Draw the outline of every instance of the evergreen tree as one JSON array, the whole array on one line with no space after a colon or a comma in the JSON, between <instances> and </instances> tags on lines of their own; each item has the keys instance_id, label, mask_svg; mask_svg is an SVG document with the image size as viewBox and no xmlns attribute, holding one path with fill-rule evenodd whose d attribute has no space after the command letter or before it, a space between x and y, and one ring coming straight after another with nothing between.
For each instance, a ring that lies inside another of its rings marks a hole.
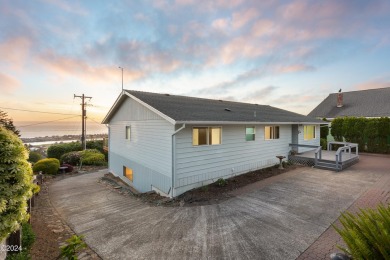
<instances>
[{"instance_id":1,"label":"evergreen tree","mask_svg":"<svg viewBox=\"0 0 390 260\"><path fill-rule=\"evenodd\" d=\"M20 137L20 133L13 124L13 120L10 118L9 118L7 113L1 110L0 111L0 128L1 126L11 131L16 134L16 135Z\"/></svg>"}]
</instances>

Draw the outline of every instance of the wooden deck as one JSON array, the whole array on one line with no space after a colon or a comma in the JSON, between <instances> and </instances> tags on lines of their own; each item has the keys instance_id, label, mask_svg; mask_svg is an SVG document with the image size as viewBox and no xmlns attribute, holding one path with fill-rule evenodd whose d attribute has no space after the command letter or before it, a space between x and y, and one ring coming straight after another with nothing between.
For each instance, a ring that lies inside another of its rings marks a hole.
<instances>
[{"instance_id":1,"label":"wooden deck","mask_svg":"<svg viewBox=\"0 0 390 260\"><path fill-rule=\"evenodd\" d=\"M293 155L289 155L289 160L295 163L309 166L313 166L316 168L326 169L329 170L340 171L345 169L359 161L359 155L353 153L345 152L341 152L341 161L340 159L337 165L336 160L336 151L329 151L325 150L321 151L321 158L315 159L315 150L304 152Z\"/></svg>"}]
</instances>

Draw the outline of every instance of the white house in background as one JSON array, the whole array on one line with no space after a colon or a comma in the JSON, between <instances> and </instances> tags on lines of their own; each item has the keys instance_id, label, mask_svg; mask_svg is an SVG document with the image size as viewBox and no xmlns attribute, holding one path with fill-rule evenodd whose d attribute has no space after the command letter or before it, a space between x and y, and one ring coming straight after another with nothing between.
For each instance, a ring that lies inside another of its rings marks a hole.
<instances>
[{"instance_id":1,"label":"white house in background","mask_svg":"<svg viewBox=\"0 0 390 260\"><path fill-rule=\"evenodd\" d=\"M322 121L270 106L190 97L125 90L120 95L102 122L109 126L109 138L108 142L109 158L109 171L120 177L140 192L155 190L169 196L174 197L194 188L211 183L220 178L227 178L254 170L271 166L278 163L277 155L287 156L290 150L290 143L320 146L319 126Z\"/></svg>"}]
</instances>

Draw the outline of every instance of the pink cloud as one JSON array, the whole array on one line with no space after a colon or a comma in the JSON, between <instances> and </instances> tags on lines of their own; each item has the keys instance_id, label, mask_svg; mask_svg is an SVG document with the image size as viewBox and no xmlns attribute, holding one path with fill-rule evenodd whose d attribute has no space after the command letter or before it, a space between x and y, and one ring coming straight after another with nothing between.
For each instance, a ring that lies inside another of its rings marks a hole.
<instances>
[{"instance_id":1,"label":"pink cloud","mask_svg":"<svg viewBox=\"0 0 390 260\"><path fill-rule=\"evenodd\" d=\"M275 72L280 73L291 73L303 71L312 71L316 69L312 66L307 65L303 64L292 64L294 65L280 66L280 67L275 69Z\"/></svg>"},{"instance_id":2,"label":"pink cloud","mask_svg":"<svg viewBox=\"0 0 390 260\"><path fill-rule=\"evenodd\" d=\"M7 75L0 72L0 89L2 93L6 93L7 94L11 93L20 86L20 82L16 79L12 77Z\"/></svg>"},{"instance_id":3,"label":"pink cloud","mask_svg":"<svg viewBox=\"0 0 390 260\"><path fill-rule=\"evenodd\" d=\"M118 78L119 72L118 67L108 66L94 66L87 64L84 60L63 56L59 56L53 53L47 53L39 57L37 61L40 65L44 66L45 68L54 72L55 76L64 77L75 77L80 78L83 80L94 82L103 81L111 81ZM124 72L124 78L128 81L132 81L141 78L145 74L140 71L125 69Z\"/></svg>"},{"instance_id":4,"label":"pink cloud","mask_svg":"<svg viewBox=\"0 0 390 260\"><path fill-rule=\"evenodd\" d=\"M1 57L0 64L4 64L9 68L16 69L20 70L25 64L29 54L31 45L31 41L27 38L23 37L18 37L16 38L12 38L0 43L0 49Z\"/></svg>"},{"instance_id":5,"label":"pink cloud","mask_svg":"<svg viewBox=\"0 0 390 260\"><path fill-rule=\"evenodd\" d=\"M386 88L390 87L390 80L385 81L379 80L375 80L373 81L372 81L361 83L355 86L354 89L359 90L373 89L382 88Z\"/></svg>"},{"instance_id":6,"label":"pink cloud","mask_svg":"<svg viewBox=\"0 0 390 260\"><path fill-rule=\"evenodd\" d=\"M252 30L252 35L256 37L261 37L266 35L271 34L275 32L277 26L273 21L265 19L261 20L259 20L253 25Z\"/></svg>"},{"instance_id":7,"label":"pink cloud","mask_svg":"<svg viewBox=\"0 0 390 260\"><path fill-rule=\"evenodd\" d=\"M232 26L235 30L236 29L240 28L245 25L250 21L259 16L259 14L257 10L253 8L249 8L241 12L237 12L233 14L232 19Z\"/></svg>"}]
</instances>

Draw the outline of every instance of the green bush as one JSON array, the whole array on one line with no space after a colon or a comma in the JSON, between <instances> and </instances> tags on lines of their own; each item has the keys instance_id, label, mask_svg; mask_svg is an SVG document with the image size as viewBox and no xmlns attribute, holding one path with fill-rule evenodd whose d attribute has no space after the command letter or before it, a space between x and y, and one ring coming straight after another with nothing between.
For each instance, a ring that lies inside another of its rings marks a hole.
<instances>
[{"instance_id":1,"label":"green bush","mask_svg":"<svg viewBox=\"0 0 390 260\"><path fill-rule=\"evenodd\" d=\"M101 152L105 157L106 162L108 158L108 153L107 151L103 149L103 140L91 140L86 142L86 148L89 149L95 149Z\"/></svg>"},{"instance_id":2,"label":"green bush","mask_svg":"<svg viewBox=\"0 0 390 260\"><path fill-rule=\"evenodd\" d=\"M60 257L70 260L74 260L78 259L77 256L80 250L87 247L86 243L83 240L83 236L81 236L73 235L72 237L66 240L67 244L68 245L61 246L60 249L61 250Z\"/></svg>"},{"instance_id":3,"label":"green bush","mask_svg":"<svg viewBox=\"0 0 390 260\"><path fill-rule=\"evenodd\" d=\"M10 233L19 229L20 223L24 222L28 220L27 207L27 199L31 198L34 185L32 183L32 174L31 165L27 162L28 152L19 138L12 132L0 126L0 241L7 237Z\"/></svg>"},{"instance_id":4,"label":"green bush","mask_svg":"<svg viewBox=\"0 0 390 260\"><path fill-rule=\"evenodd\" d=\"M97 166L106 165L105 156L97 150L95 149L88 149L81 152L80 151L81 156L81 160L83 165L95 165Z\"/></svg>"},{"instance_id":5,"label":"green bush","mask_svg":"<svg viewBox=\"0 0 390 260\"><path fill-rule=\"evenodd\" d=\"M28 223L23 223L22 226L22 245L23 249L21 250L29 251L35 241L35 234L33 231L32 226Z\"/></svg>"},{"instance_id":6,"label":"green bush","mask_svg":"<svg viewBox=\"0 0 390 260\"><path fill-rule=\"evenodd\" d=\"M74 166L79 165L81 161L81 151L72 151L74 152L69 152L62 155L60 159L60 162L63 163L70 164Z\"/></svg>"},{"instance_id":7,"label":"green bush","mask_svg":"<svg viewBox=\"0 0 390 260\"><path fill-rule=\"evenodd\" d=\"M320 140L320 144L322 148L322 150L327 150L327 139L321 138Z\"/></svg>"},{"instance_id":8,"label":"green bush","mask_svg":"<svg viewBox=\"0 0 390 260\"><path fill-rule=\"evenodd\" d=\"M226 180L222 178L221 178L217 180L216 183L217 186L222 187L227 185L227 180Z\"/></svg>"},{"instance_id":9,"label":"green bush","mask_svg":"<svg viewBox=\"0 0 390 260\"><path fill-rule=\"evenodd\" d=\"M360 212L355 215L348 212L346 214L342 214L340 221L344 229L340 229L333 225L333 226L343 239L347 246L347 249L340 246L337 246L346 253L352 256L353 259L374 259L378 260L383 259L390 259L390 205L386 206L380 205L377 210L367 209L361 209Z\"/></svg>"},{"instance_id":10,"label":"green bush","mask_svg":"<svg viewBox=\"0 0 390 260\"><path fill-rule=\"evenodd\" d=\"M31 257L29 253L30 252L24 251L20 251L22 252L12 254L8 254L6 258L6 260L30 260L31 258Z\"/></svg>"},{"instance_id":11,"label":"green bush","mask_svg":"<svg viewBox=\"0 0 390 260\"><path fill-rule=\"evenodd\" d=\"M42 155L39 153L34 151L30 151L28 161L32 163L36 163L38 161L42 159Z\"/></svg>"},{"instance_id":12,"label":"green bush","mask_svg":"<svg viewBox=\"0 0 390 260\"><path fill-rule=\"evenodd\" d=\"M327 137L329 133L329 126L327 125L321 125L320 130L320 138L328 139L327 138ZM321 119L326 122L328 122L325 118Z\"/></svg>"},{"instance_id":13,"label":"green bush","mask_svg":"<svg viewBox=\"0 0 390 260\"><path fill-rule=\"evenodd\" d=\"M60 160L61 156L66 153L74 151L81 151L82 149L82 147L80 142L73 142L69 143L66 143L54 144L48 147L47 154L49 158L55 158Z\"/></svg>"},{"instance_id":14,"label":"green bush","mask_svg":"<svg viewBox=\"0 0 390 260\"><path fill-rule=\"evenodd\" d=\"M36 174L37 173L41 171L45 174L50 174L52 175L57 174L60 164L59 160L55 158L47 158L39 161L33 166L33 170Z\"/></svg>"},{"instance_id":15,"label":"green bush","mask_svg":"<svg viewBox=\"0 0 390 260\"><path fill-rule=\"evenodd\" d=\"M388 117L378 118L372 118L368 119L366 118L346 117L344 118L337 118L332 122L332 126L331 133L336 141L342 141L344 136L346 141L360 144L359 145L359 150L364 151L382 153L390 153L390 120Z\"/></svg>"}]
</instances>

